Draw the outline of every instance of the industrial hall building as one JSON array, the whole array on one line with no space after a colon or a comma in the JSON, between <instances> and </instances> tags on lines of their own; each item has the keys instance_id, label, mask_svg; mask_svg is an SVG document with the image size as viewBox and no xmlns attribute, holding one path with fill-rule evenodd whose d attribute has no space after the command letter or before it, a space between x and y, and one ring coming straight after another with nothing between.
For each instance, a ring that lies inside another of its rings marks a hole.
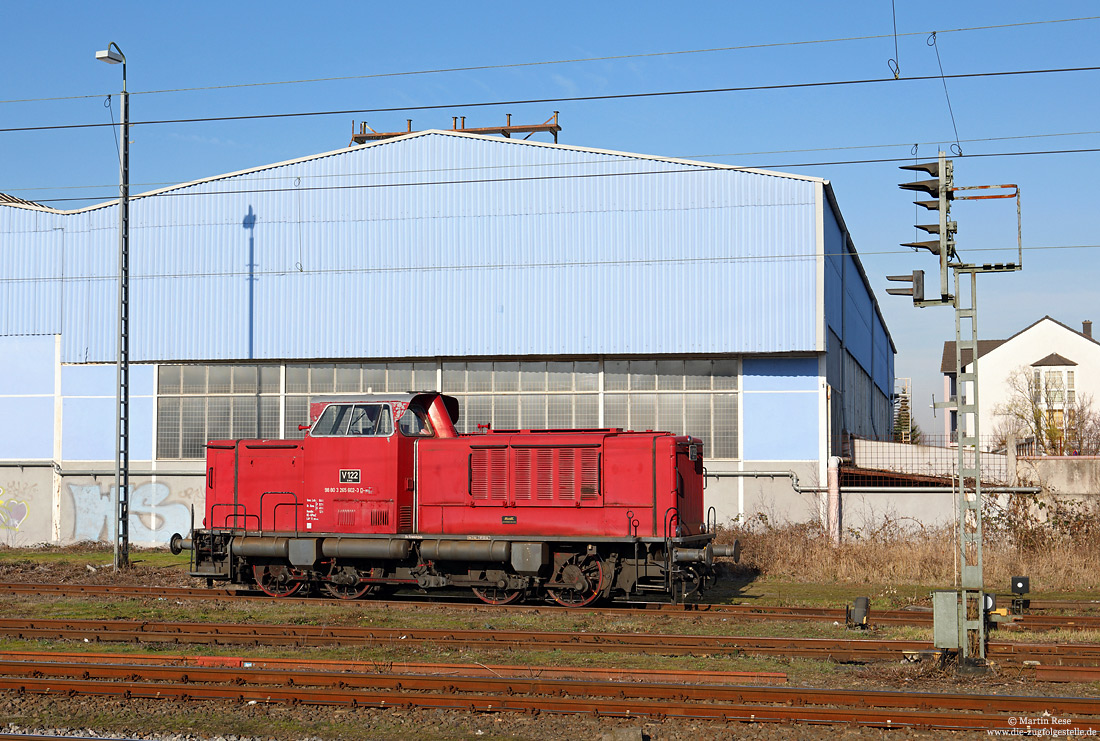
<instances>
[{"instance_id":1,"label":"industrial hall building","mask_svg":"<svg viewBox=\"0 0 1100 741\"><path fill-rule=\"evenodd\" d=\"M848 434L883 438L891 433L895 349L828 181L813 177L454 131L428 130L153 191L130 199L130 542L161 545L202 515L205 443L212 439L301 437L311 397L331 394L440 389L461 402L459 429L618 428L689 433L705 441L706 501L720 524L757 513L794 522L818 517L824 502L828 462ZM0 536L9 546L113 539L118 247L118 201L67 212L0 195L0 417Z\"/></svg>"}]
</instances>

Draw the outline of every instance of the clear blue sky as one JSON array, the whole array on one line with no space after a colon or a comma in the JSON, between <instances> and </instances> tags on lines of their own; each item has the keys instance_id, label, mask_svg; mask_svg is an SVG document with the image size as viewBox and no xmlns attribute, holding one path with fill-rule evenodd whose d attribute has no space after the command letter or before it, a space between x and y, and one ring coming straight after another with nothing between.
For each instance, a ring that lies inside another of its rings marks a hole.
<instances>
[{"instance_id":1,"label":"clear blue sky","mask_svg":"<svg viewBox=\"0 0 1100 741\"><path fill-rule=\"evenodd\" d=\"M132 121L396 107L446 106L437 110L133 126L131 152L134 192L340 148L348 143L354 118L381 130L449 127L453 115L467 115L467 125L541 121L560 110L561 143L768 168L830 179L898 350L896 375L914 378L918 422L927 430L941 426L925 408L933 390L941 397L938 367L943 341L955 335L950 309L914 309L907 299L885 295L886 275L936 269L935 257L897 246L914 238L914 210L896 162L838 164L848 160L910 159L915 143L922 158L954 143L956 126L965 157L955 159L957 185L1018 182L1023 194L1025 269L1020 274L982 277L979 286L980 337L1003 339L1046 314L1078 329L1082 319L1100 320L1094 286L1100 276L1100 153L1005 156L974 155L1100 148L1100 74L1095 71L948 80L954 127L941 80L906 80L940 73L935 49L927 41L933 30L945 74L1100 66L1100 19L1038 23L1100 15L1100 5L1091 2L897 3L897 53L902 80L870 84L575 102L470 106L495 101L891 78L888 61L895 56L894 19L890 0L856 2L522 3L508 5L194 2L5 3L0 35L1 101L82 96L66 100L0 103L0 129L109 122L103 99L120 88L121 69L95 62L94 52L114 40L127 55ZM66 208L82 204L51 199L116 197L116 139L110 128L0 132L0 191ZM959 251L967 262L1014 260L1016 211L1008 201L955 204ZM153 91L354 76L359 79L157 93ZM394 76L390 73L481 66L498 68ZM626 55L631 58L501 67L497 66ZM673 54L657 53L752 46L756 48ZM1023 23L1016 27L953 30Z\"/></svg>"}]
</instances>

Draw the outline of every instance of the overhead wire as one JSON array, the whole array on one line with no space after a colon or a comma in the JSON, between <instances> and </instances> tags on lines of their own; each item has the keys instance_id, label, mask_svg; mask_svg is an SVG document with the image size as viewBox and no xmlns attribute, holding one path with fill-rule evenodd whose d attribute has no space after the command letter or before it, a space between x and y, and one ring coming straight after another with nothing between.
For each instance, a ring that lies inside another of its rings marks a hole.
<instances>
[{"instance_id":1,"label":"overhead wire","mask_svg":"<svg viewBox=\"0 0 1100 741\"><path fill-rule=\"evenodd\" d=\"M389 188L455 185L472 185L492 183L522 183L539 180L563 180L588 178L711 172L718 170L770 170L783 167L818 167L844 165L865 165L909 162L909 157L880 157L873 159L837 159L831 162L775 163L752 165L711 165L700 163L681 169L630 170L616 173L573 173L562 175L533 175L518 177L474 178L439 180L413 180L406 183L381 183L367 184L298 186L282 188L246 188L226 190L187 191L183 189L195 184L177 184L162 192L140 193L130 199L153 198L245 195L253 193L305 191L310 190L352 190L366 188ZM1012 157L1036 155L1081 154L1100 152L1100 147L1082 147L1075 150L1038 150L1027 152L990 152L960 155L964 158L979 157ZM42 199L38 203L94 200L94 197L87 197ZM338 176L343 177L370 177L394 173L361 173ZM406 170L407 173L446 172L450 170ZM220 178L215 177L198 181L207 184ZM283 178L267 179L289 179L297 176L289 175ZM496 169L492 166L472 169Z\"/></svg>"},{"instance_id":2,"label":"overhead wire","mask_svg":"<svg viewBox=\"0 0 1100 741\"><path fill-rule=\"evenodd\" d=\"M130 95L147 95L205 91L271 86L355 80L518 68L673 56L848 42L891 38L890 34L871 35L803 40L681 50L525 62L479 65L381 73L245 83L138 91L132 91ZM955 28L939 30L940 34L959 33L1100 20L1100 15ZM0 104L72 100L102 97L97 94L93 95L64 96L0 100ZM895 46L897 37L918 36L926 35L929 31L920 31L897 33L895 15L894 30Z\"/></svg>"},{"instance_id":3,"label":"overhead wire","mask_svg":"<svg viewBox=\"0 0 1100 741\"><path fill-rule=\"evenodd\" d=\"M849 252L831 253L801 253L786 255L742 255L732 256L626 258L610 260L564 260L543 262L454 264L433 266L407 265L360 267L300 268L296 265L281 269L154 273L131 273L130 280L196 279L246 277L251 278L303 275L389 274L413 271L417 273L484 270L622 266L660 264L699 264L804 262L815 260L819 257L845 257ZM109 271L101 275L84 275L0 277L0 284L72 283L81 282L117 282L117 274ZM1038 251L1100 249L1100 244L1081 244L1077 245L1046 245L1024 246L1022 250L1030 252ZM887 255L912 255L910 250L892 249L858 252L860 257ZM1015 248L1009 249L998 247L976 247L968 249L968 253L1000 252L1015 252Z\"/></svg>"},{"instance_id":4,"label":"overhead wire","mask_svg":"<svg viewBox=\"0 0 1100 741\"><path fill-rule=\"evenodd\" d=\"M948 108L953 128L955 133L956 143L952 147L952 152L957 156L962 156L962 150L959 140L958 131L947 87L946 80L943 73L943 68L936 39L936 32L933 31L926 42L928 45L932 46L935 51L937 63L940 70L940 75L944 90Z\"/></svg>"},{"instance_id":5,"label":"overhead wire","mask_svg":"<svg viewBox=\"0 0 1100 741\"><path fill-rule=\"evenodd\" d=\"M575 96L569 96L491 101L352 109L283 112L277 113L166 119L130 122L131 126L297 118L340 115L385 113L535 104L603 101L742 92L822 88L855 85L879 84L894 81L888 77L857 79L712 88ZM933 80L994 78L1015 76L1088 72L1100 71L1100 66L1034 69L918 76L902 78L907 81L916 82ZM0 133L67 130L98 128L110 125L102 123L84 123L0 128Z\"/></svg>"},{"instance_id":6,"label":"overhead wire","mask_svg":"<svg viewBox=\"0 0 1100 741\"><path fill-rule=\"evenodd\" d=\"M112 97L111 95L107 95L104 101L104 107L108 109L111 124L111 128L114 138L116 149L120 163L121 163L122 156L118 138L118 132L113 118Z\"/></svg>"},{"instance_id":7,"label":"overhead wire","mask_svg":"<svg viewBox=\"0 0 1100 741\"><path fill-rule=\"evenodd\" d=\"M596 164L606 162L606 157L596 159L555 162L483 165L458 167L424 168L405 170L378 170L354 172L313 174L308 177L313 180L362 176L401 175L413 173L424 173L546 168ZM717 153L669 155L666 159L690 160L782 154L791 154L910 147L910 154L915 155L914 147L936 145L940 142L922 142L914 144L898 142L894 143L862 144L841 146ZM1086 131L1058 132L964 139L964 143L1015 141L1058 137L1091 136L1100 134L1100 130ZM101 183L103 184L20 187L8 186L6 192L13 194L40 191L67 191L117 187L117 183ZM170 187L186 185L178 181L131 182L131 187ZM253 171L249 178L254 181L274 180L279 181L300 176L294 175L283 175L267 177ZM749 169L764 169L783 165L751 165ZM873 164L881 160L849 161L854 164ZM86 196L67 200L91 200L97 196ZM253 170L270 169L280 165L259 166ZM809 166L825 165L830 163L823 161L804 165ZM202 180L213 180L227 175L217 175ZM1085 152L1089 150L1063 150L1067 152ZM1015 153L1000 153L1007 157Z\"/></svg>"},{"instance_id":8,"label":"overhead wire","mask_svg":"<svg viewBox=\"0 0 1100 741\"><path fill-rule=\"evenodd\" d=\"M896 4L895 0L891 0L893 24L893 31L895 50L895 55L893 59L888 60L888 66L893 74L895 80L899 79L900 73L900 55L898 49L898 39L896 17Z\"/></svg>"},{"instance_id":9,"label":"overhead wire","mask_svg":"<svg viewBox=\"0 0 1100 741\"><path fill-rule=\"evenodd\" d=\"M793 163L775 163L737 166L717 165L701 162L678 169L637 170L616 172L549 174L509 177L426 180L391 183L349 184L245 188L222 190L187 191L193 183L177 184L162 192L155 192L131 196L131 201L148 198L181 197L192 197L309 191L324 191L452 185L466 185L509 182L526 182L685 173L739 170L774 170L780 168L829 166L909 162L909 157L884 158ZM1100 147L1057 150L1043 150L966 154L962 158L980 158L1092 153L1100 152ZM38 204L99 200L92 196L39 199ZM360 176L364 177L395 173L359 173L339 176L344 177ZM452 171L445 169L426 171L413 170L405 172L414 173ZM220 179L216 177L197 182L208 184ZM284 178L269 179L291 179L299 176L288 175ZM467 169L496 169L488 167Z\"/></svg>"},{"instance_id":10,"label":"overhead wire","mask_svg":"<svg viewBox=\"0 0 1100 741\"><path fill-rule=\"evenodd\" d=\"M935 144L939 142L924 142L913 144L906 142L858 145L849 145L833 147L804 148L776 150L765 150L729 153L695 154L681 156L686 159L716 157L734 157L751 156L767 154L780 154L835 151L922 146ZM1095 135L1100 134L1100 129L1091 131L1061 132L994 137L988 137L965 139L961 141L968 143L1020 140L1036 138Z\"/></svg>"}]
</instances>

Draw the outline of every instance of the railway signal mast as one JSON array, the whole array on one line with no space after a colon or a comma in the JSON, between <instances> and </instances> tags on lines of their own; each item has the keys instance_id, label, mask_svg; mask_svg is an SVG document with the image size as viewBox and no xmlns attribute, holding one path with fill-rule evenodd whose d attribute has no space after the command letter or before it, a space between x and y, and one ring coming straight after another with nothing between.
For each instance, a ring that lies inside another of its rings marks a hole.
<instances>
[{"instance_id":1,"label":"railway signal mast","mask_svg":"<svg viewBox=\"0 0 1100 741\"><path fill-rule=\"evenodd\" d=\"M901 188L928 196L914 203L936 213L939 219L915 226L935 237L931 240L902 243L916 250L927 250L939 258L939 295L934 297L926 296L924 270L914 270L911 275L887 276L890 281L909 283L909 287L887 288L887 294L911 296L915 307L951 306L955 309L956 395L952 398L935 406L957 411L958 538L959 588L954 592L937 592L935 633L937 648L957 649L960 672L982 671L985 667L985 631L982 556L982 513L977 370L978 353L976 277L983 273L1015 272L1022 269L1022 241L1020 191L1015 184L958 187L954 185L953 162L940 150L937 161L903 166L899 168L926 174L931 178L899 184ZM955 239L958 224L950 218L951 203L956 200L980 200L1015 198L1017 203L1017 238L1018 258L1016 262L977 265L962 262L957 254ZM980 195L957 195L959 191L983 190L992 189L999 192ZM962 296L969 275L969 302ZM949 291L952 275L954 293Z\"/></svg>"}]
</instances>

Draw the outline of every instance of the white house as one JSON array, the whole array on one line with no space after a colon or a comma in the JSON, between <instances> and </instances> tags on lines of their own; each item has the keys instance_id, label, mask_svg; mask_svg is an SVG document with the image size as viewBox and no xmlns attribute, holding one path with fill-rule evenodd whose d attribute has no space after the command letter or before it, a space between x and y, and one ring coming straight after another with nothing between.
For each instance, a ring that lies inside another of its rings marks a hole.
<instances>
[{"instance_id":1,"label":"white house","mask_svg":"<svg viewBox=\"0 0 1100 741\"><path fill-rule=\"evenodd\" d=\"M1075 330L1047 315L1006 340L978 341L979 433L984 444L1006 430L1007 418L1003 412L1014 400L1043 413L1046 426L1057 431L1056 438L1074 428L1079 410L1092 398L1100 405L1100 345L1092 335L1092 321L1083 321L1081 331ZM941 363L945 398L952 398L957 394L955 342L946 342ZM945 432L951 440L957 439L957 412L953 411L945 417ZM963 392L967 400L973 392L972 384L966 383ZM967 372L973 369L968 351L964 356ZM1068 443L1065 450L1057 449L1051 452L1069 454L1074 451Z\"/></svg>"}]
</instances>

